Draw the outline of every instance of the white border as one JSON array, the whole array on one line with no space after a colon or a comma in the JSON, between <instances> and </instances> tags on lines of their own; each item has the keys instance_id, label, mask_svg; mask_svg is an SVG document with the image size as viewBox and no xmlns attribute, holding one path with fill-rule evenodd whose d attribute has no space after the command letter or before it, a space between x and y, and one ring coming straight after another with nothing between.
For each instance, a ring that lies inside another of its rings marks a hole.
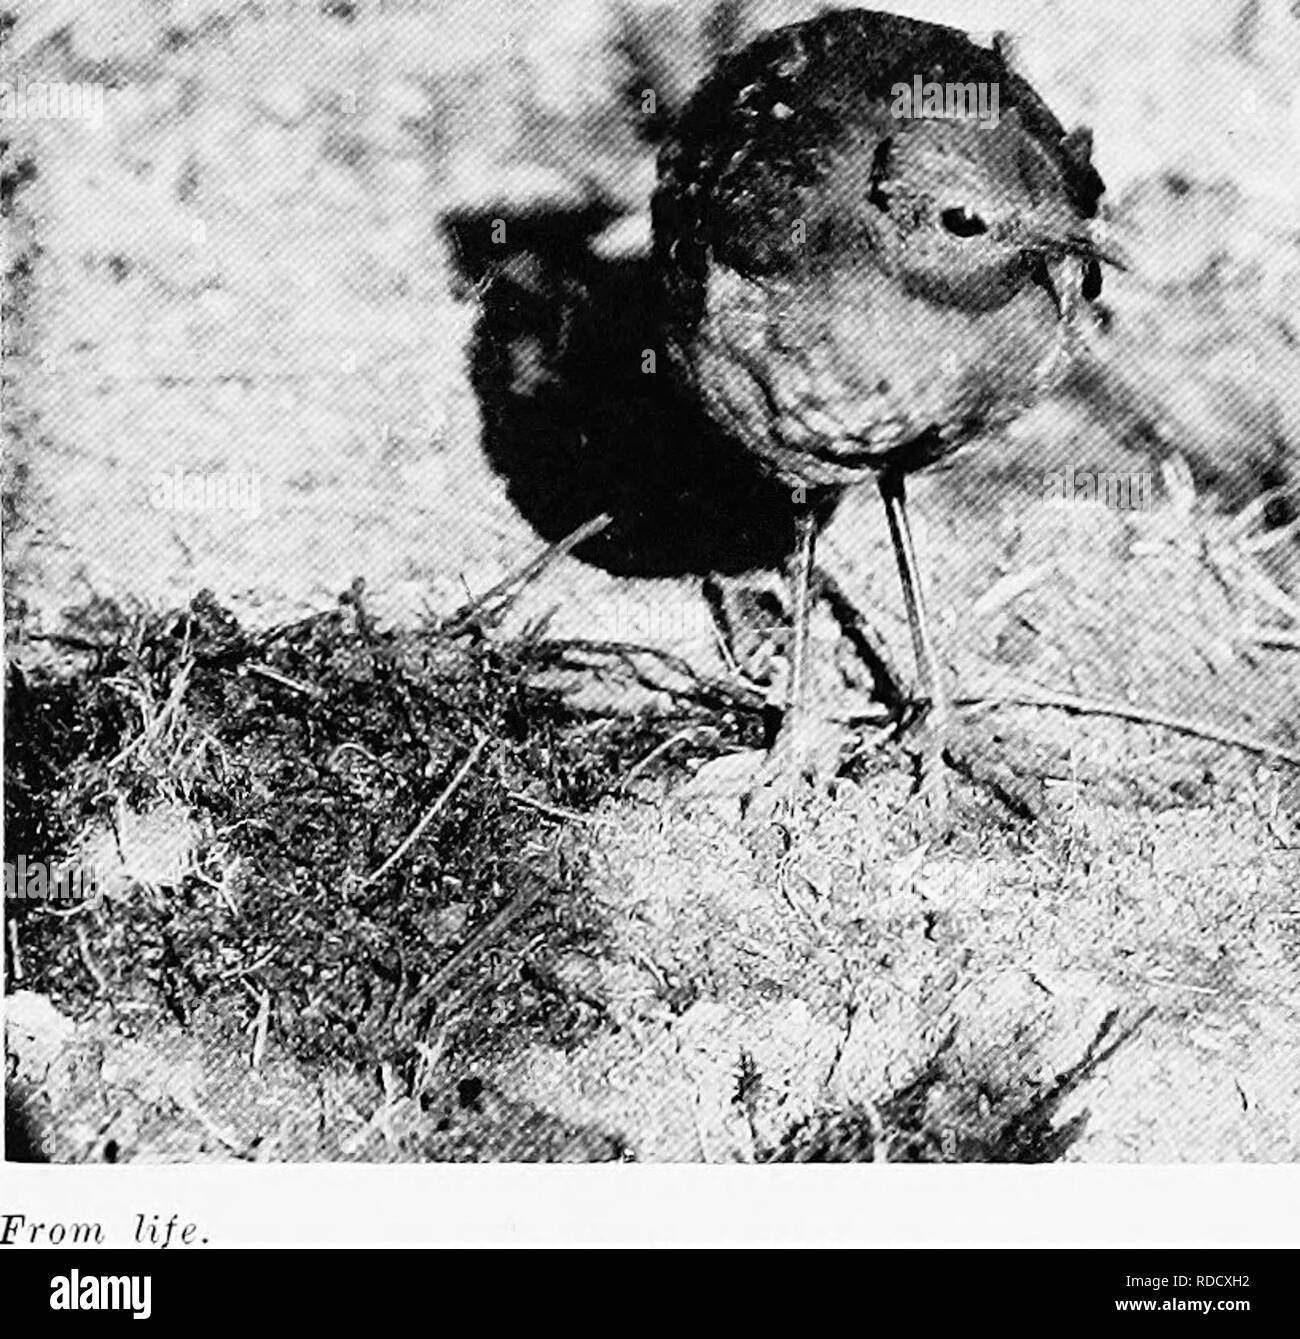
<instances>
[{"instance_id":1,"label":"white border","mask_svg":"<svg viewBox=\"0 0 1300 1339\"><path fill-rule=\"evenodd\" d=\"M1179 1247L1300 1246L1300 1168L1289 1166L878 1166L712 1167L611 1165L571 1166L430 1166L286 1165L267 1167L225 1163L202 1166L64 1166L7 1164L0 1174L0 1214L24 1213L30 1221L104 1224L104 1246L131 1246L136 1214L194 1222L209 1246L768 1245Z\"/></svg>"}]
</instances>

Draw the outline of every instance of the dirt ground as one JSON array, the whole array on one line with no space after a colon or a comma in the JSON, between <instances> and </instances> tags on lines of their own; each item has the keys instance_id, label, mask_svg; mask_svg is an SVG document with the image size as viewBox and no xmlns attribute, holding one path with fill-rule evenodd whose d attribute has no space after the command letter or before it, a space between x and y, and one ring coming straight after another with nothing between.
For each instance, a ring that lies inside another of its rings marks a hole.
<instances>
[{"instance_id":1,"label":"dirt ground","mask_svg":"<svg viewBox=\"0 0 1300 1339\"><path fill-rule=\"evenodd\" d=\"M377 1053L369 1065L309 1064L271 1031L249 1063L256 999L239 1018L128 1027L109 991L74 997L6 968L10 1087L25 1112L8 1137L55 1161L475 1157L739 1161L792 1157L1058 1157L1082 1162L1292 1161L1300 1156L1300 548L1292 532L1300 465L1300 22L1283 0L1203 0L1142 15L1118 0L895 6L920 17L1017 35L1017 59L1066 125L1088 121L1127 270L1106 276L1108 361L1138 393L1080 384L911 490L944 650L963 703L955 834L936 842L915 819L908 751L862 725L841 776L776 844L753 839L735 795L738 760L701 726L662 745L675 768L627 770L564 834L582 870L580 909L600 933L547 959L547 973L599 1021L559 1040L524 1030L477 1047L429 1032L415 1080ZM615 313L591 338L625 347L619 298L639 281L654 156L625 111L615 40L649 5L410 0L228 5L176 2L23 13L4 39L25 76L106 83L104 123L5 121L5 586L9 661L34 674L67 671L58 642L98 601L155 611L184 608L205 588L251 630L319 613L362 576L371 617L403 630L487 590L598 510L611 509L617 533L551 565L511 606L502 637L546 619L550 636L646 642L685 657L703 676L731 674L701 590L710 570L770 562L763 525L697 522L680 548L652 532L674 482L643 442L637 405L605 387L570 421L552 360L556 326L590 303ZM822 559L908 671L906 622L880 508L868 491L845 499L829 528ZM1047 475L1070 468L1145 473L1153 483L1149 510L1050 501ZM160 474L255 475L257 506L189 511L155 505ZM704 67L703 5L678 4L660 47L668 102ZM851 715L865 689L824 610L817 628L829 708ZM495 296L473 247L496 217L525 239ZM541 921L516 961L494 962L492 980L517 984L546 945ZM787 4L740 8L741 34L814 10ZM1126 707L1140 719L1061 706L1062 695ZM653 717L667 695L647 690L624 708ZM474 929L452 919L443 930L449 956Z\"/></svg>"}]
</instances>

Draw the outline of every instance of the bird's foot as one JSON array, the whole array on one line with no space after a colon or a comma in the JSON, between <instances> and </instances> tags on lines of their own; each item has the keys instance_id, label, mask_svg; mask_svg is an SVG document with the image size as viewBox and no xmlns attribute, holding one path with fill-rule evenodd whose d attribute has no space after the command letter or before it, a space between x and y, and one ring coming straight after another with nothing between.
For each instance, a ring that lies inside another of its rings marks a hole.
<instances>
[{"instance_id":1,"label":"bird's foot","mask_svg":"<svg viewBox=\"0 0 1300 1339\"><path fill-rule=\"evenodd\" d=\"M846 737L840 727L814 721L802 730L782 729L770 750L753 749L720 757L705 764L681 790L682 797L736 806L745 828L752 830L779 829L793 834L816 794L828 790L839 769L840 756Z\"/></svg>"},{"instance_id":2,"label":"bird's foot","mask_svg":"<svg viewBox=\"0 0 1300 1339\"><path fill-rule=\"evenodd\" d=\"M742 797L742 811L747 824L753 826L774 826L789 829L796 827L809 798L827 787L838 771L843 732L830 723L806 718L784 722L773 746L756 769Z\"/></svg>"},{"instance_id":3,"label":"bird's foot","mask_svg":"<svg viewBox=\"0 0 1300 1339\"><path fill-rule=\"evenodd\" d=\"M918 825L932 837L943 839L952 831L952 813L949 769L943 755L942 746L925 750L919 757L918 782L912 801L912 810Z\"/></svg>"},{"instance_id":4,"label":"bird's foot","mask_svg":"<svg viewBox=\"0 0 1300 1339\"><path fill-rule=\"evenodd\" d=\"M938 839L946 838L952 832L951 777L946 755L949 733L945 723L923 716L913 728L916 732L910 743L915 750L917 784L909 807L916 825L929 836Z\"/></svg>"}]
</instances>

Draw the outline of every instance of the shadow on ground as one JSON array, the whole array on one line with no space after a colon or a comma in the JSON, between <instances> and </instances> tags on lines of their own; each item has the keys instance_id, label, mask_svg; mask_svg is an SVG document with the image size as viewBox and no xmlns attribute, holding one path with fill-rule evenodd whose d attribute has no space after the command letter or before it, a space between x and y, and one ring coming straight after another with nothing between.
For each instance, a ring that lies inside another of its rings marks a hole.
<instances>
[{"instance_id":1,"label":"shadow on ground","mask_svg":"<svg viewBox=\"0 0 1300 1339\"><path fill-rule=\"evenodd\" d=\"M646 576L729 573L780 565L793 546L793 513L788 488L761 472L742 450L672 389L657 342L651 265L642 258L606 259L591 253L590 239L612 216L596 207L504 220L508 251L490 241L495 220L485 215L449 215L444 221L463 283L479 295L480 313L472 349L472 382L482 410L483 448L518 510L545 540L557 541L603 511L614 518L610 529L575 551L578 557L619 575Z\"/></svg>"}]
</instances>

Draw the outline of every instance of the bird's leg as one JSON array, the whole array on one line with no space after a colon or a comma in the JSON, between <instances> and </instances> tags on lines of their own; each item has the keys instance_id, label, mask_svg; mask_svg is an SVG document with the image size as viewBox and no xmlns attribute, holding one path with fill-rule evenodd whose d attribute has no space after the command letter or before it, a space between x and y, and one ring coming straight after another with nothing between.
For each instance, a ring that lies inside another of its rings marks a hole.
<instances>
[{"instance_id":1,"label":"bird's leg","mask_svg":"<svg viewBox=\"0 0 1300 1339\"><path fill-rule=\"evenodd\" d=\"M886 472L880 476L879 485L886 512L904 595L922 693L927 700L926 721L927 742L922 755L922 784L937 820L944 824L947 814L947 780L942 756L951 722L951 707L927 618L918 561L906 509L904 476L900 473Z\"/></svg>"},{"instance_id":2,"label":"bird's leg","mask_svg":"<svg viewBox=\"0 0 1300 1339\"><path fill-rule=\"evenodd\" d=\"M793 637L788 649L781 720L773 745L747 791L746 810L750 818L761 821L789 819L797 807L797 795L804 780L816 770L816 724L809 705L809 654L812 590L817 519L814 509L801 506L796 514L796 543L786 571L790 588Z\"/></svg>"},{"instance_id":3,"label":"bird's leg","mask_svg":"<svg viewBox=\"0 0 1300 1339\"><path fill-rule=\"evenodd\" d=\"M790 674L786 708L777 742L777 749L786 753L786 763L797 776L807 764L809 717L808 694L808 668L811 615L811 601L817 522L813 509L803 504L796 513L796 545L790 561L789 574L792 602L793 638L790 659Z\"/></svg>"}]
</instances>

